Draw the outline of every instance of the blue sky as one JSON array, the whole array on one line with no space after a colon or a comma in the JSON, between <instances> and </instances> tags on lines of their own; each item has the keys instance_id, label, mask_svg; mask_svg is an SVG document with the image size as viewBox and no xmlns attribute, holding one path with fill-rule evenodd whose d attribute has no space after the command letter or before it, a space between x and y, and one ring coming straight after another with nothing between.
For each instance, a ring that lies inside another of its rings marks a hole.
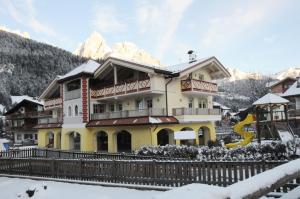
<instances>
[{"instance_id":1,"label":"blue sky","mask_svg":"<svg viewBox=\"0 0 300 199\"><path fill-rule=\"evenodd\" d=\"M105 1L85 0L0 0L0 25L10 29L29 33L30 38L51 44L73 52L80 42L84 41L93 31L99 32L106 40L109 45L123 41L129 41L144 49L160 60L166 65L171 65L188 60L186 53L190 48L196 51L198 57L216 56L224 65L250 72L261 72L265 74L269 74L283 70L289 67L300 66L300 0L256 0L246 1L228 0L224 1L218 0L205 1L197 0L115 0Z\"/></svg>"}]
</instances>

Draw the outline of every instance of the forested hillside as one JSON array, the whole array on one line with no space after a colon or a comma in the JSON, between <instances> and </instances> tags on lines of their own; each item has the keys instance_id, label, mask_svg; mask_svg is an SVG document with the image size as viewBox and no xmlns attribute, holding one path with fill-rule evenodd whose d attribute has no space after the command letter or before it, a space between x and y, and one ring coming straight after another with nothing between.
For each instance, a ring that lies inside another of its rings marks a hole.
<instances>
[{"instance_id":1,"label":"forested hillside","mask_svg":"<svg viewBox=\"0 0 300 199\"><path fill-rule=\"evenodd\" d=\"M55 47L29 39L24 38L14 34L3 31L0 31L0 103L6 106L10 106L10 95L20 95L39 96L49 82L53 80L55 76L63 74L82 63L84 59L71 53L56 47Z\"/></svg>"}]
</instances>

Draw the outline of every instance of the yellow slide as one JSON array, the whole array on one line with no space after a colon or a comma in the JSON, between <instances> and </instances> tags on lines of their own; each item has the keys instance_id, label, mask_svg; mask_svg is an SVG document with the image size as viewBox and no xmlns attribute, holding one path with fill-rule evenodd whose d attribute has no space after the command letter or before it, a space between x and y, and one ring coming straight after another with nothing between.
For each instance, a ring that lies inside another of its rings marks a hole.
<instances>
[{"instance_id":1,"label":"yellow slide","mask_svg":"<svg viewBox=\"0 0 300 199\"><path fill-rule=\"evenodd\" d=\"M248 114L246 118L242 121L238 123L235 125L233 130L244 138L245 139L239 142L226 144L225 146L228 148L232 148L240 146L244 146L250 143L254 137L254 133L252 132L248 132L244 130L244 126L248 124L250 124L254 122L254 119L252 114Z\"/></svg>"}]
</instances>

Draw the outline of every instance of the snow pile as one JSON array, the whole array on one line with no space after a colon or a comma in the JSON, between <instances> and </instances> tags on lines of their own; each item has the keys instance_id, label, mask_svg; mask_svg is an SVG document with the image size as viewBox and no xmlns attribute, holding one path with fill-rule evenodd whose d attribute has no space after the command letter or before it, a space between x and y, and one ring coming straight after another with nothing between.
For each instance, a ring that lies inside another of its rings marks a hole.
<instances>
[{"instance_id":1,"label":"snow pile","mask_svg":"<svg viewBox=\"0 0 300 199\"><path fill-rule=\"evenodd\" d=\"M212 186L201 184L192 184L170 190L163 193L153 198L158 199L168 199L170 198L175 199L190 198L197 199L195 198L212 199L227 199L225 198L237 199L244 198L249 195L255 193L260 190L269 188L273 185L278 183L281 179L289 175L292 175L299 171L300 159L298 159L279 166L254 176L243 181L239 181L239 182L225 188L216 186ZM292 191L286 194L288 197L283 196L282 198L299 198L300 188L297 188Z\"/></svg>"},{"instance_id":2,"label":"snow pile","mask_svg":"<svg viewBox=\"0 0 300 199\"><path fill-rule=\"evenodd\" d=\"M1 194L0 198L7 199L29 199L58 199L63 198L82 199L86 198L87 199L139 199L141 198L146 199L150 199L157 195L162 193L159 191L144 191L132 189L122 188L116 188L99 186L91 185L84 185L67 183L47 181L47 182L24 179L0 177L0 186ZM33 193L32 197L28 196Z\"/></svg>"},{"instance_id":3,"label":"snow pile","mask_svg":"<svg viewBox=\"0 0 300 199\"><path fill-rule=\"evenodd\" d=\"M188 184L190 185L183 186L163 193L153 198L158 199L180 199L184 198L195 199L199 198L208 199L220 199L225 198L229 195L229 191L222 187L215 186L211 185L201 184Z\"/></svg>"},{"instance_id":4,"label":"snow pile","mask_svg":"<svg viewBox=\"0 0 300 199\"><path fill-rule=\"evenodd\" d=\"M275 142L260 144L251 144L243 147L239 147L231 149L228 149L224 147L219 147L195 146L186 146L182 145L178 146L177 145L155 146L146 146L142 147L135 152L137 155L158 156L162 156L174 158L183 158L203 160L210 161L210 160L219 161L228 161L251 160L283 160L288 159L292 155L284 144Z\"/></svg>"}]
</instances>

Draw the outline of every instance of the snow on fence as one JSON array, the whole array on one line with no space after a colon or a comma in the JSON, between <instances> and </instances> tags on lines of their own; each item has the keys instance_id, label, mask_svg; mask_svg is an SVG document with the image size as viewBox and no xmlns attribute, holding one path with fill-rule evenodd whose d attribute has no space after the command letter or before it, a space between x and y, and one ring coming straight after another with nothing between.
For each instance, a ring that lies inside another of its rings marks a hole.
<instances>
[{"instance_id":1,"label":"snow on fence","mask_svg":"<svg viewBox=\"0 0 300 199\"><path fill-rule=\"evenodd\" d=\"M175 158L164 156L153 155L149 156L143 155L138 155L131 153L107 153L91 152L73 151L69 151L50 149L28 148L30 149L25 149L4 151L0 151L0 157L7 158L52 158L77 159L81 158L86 159L104 159L123 160L121 159L128 160L139 160L150 159L163 160L170 159L174 160L187 159L185 158Z\"/></svg>"},{"instance_id":2,"label":"snow on fence","mask_svg":"<svg viewBox=\"0 0 300 199\"><path fill-rule=\"evenodd\" d=\"M0 158L0 173L7 174L47 177L75 180L93 181L115 183L162 186L175 187L186 185L192 183L199 183L222 186L227 186L239 181L243 180L285 163L284 161L256 161L228 162L212 161L208 162L202 161L194 161L182 160L178 161L158 160L121 160L65 159L33 158Z\"/></svg>"}]
</instances>

